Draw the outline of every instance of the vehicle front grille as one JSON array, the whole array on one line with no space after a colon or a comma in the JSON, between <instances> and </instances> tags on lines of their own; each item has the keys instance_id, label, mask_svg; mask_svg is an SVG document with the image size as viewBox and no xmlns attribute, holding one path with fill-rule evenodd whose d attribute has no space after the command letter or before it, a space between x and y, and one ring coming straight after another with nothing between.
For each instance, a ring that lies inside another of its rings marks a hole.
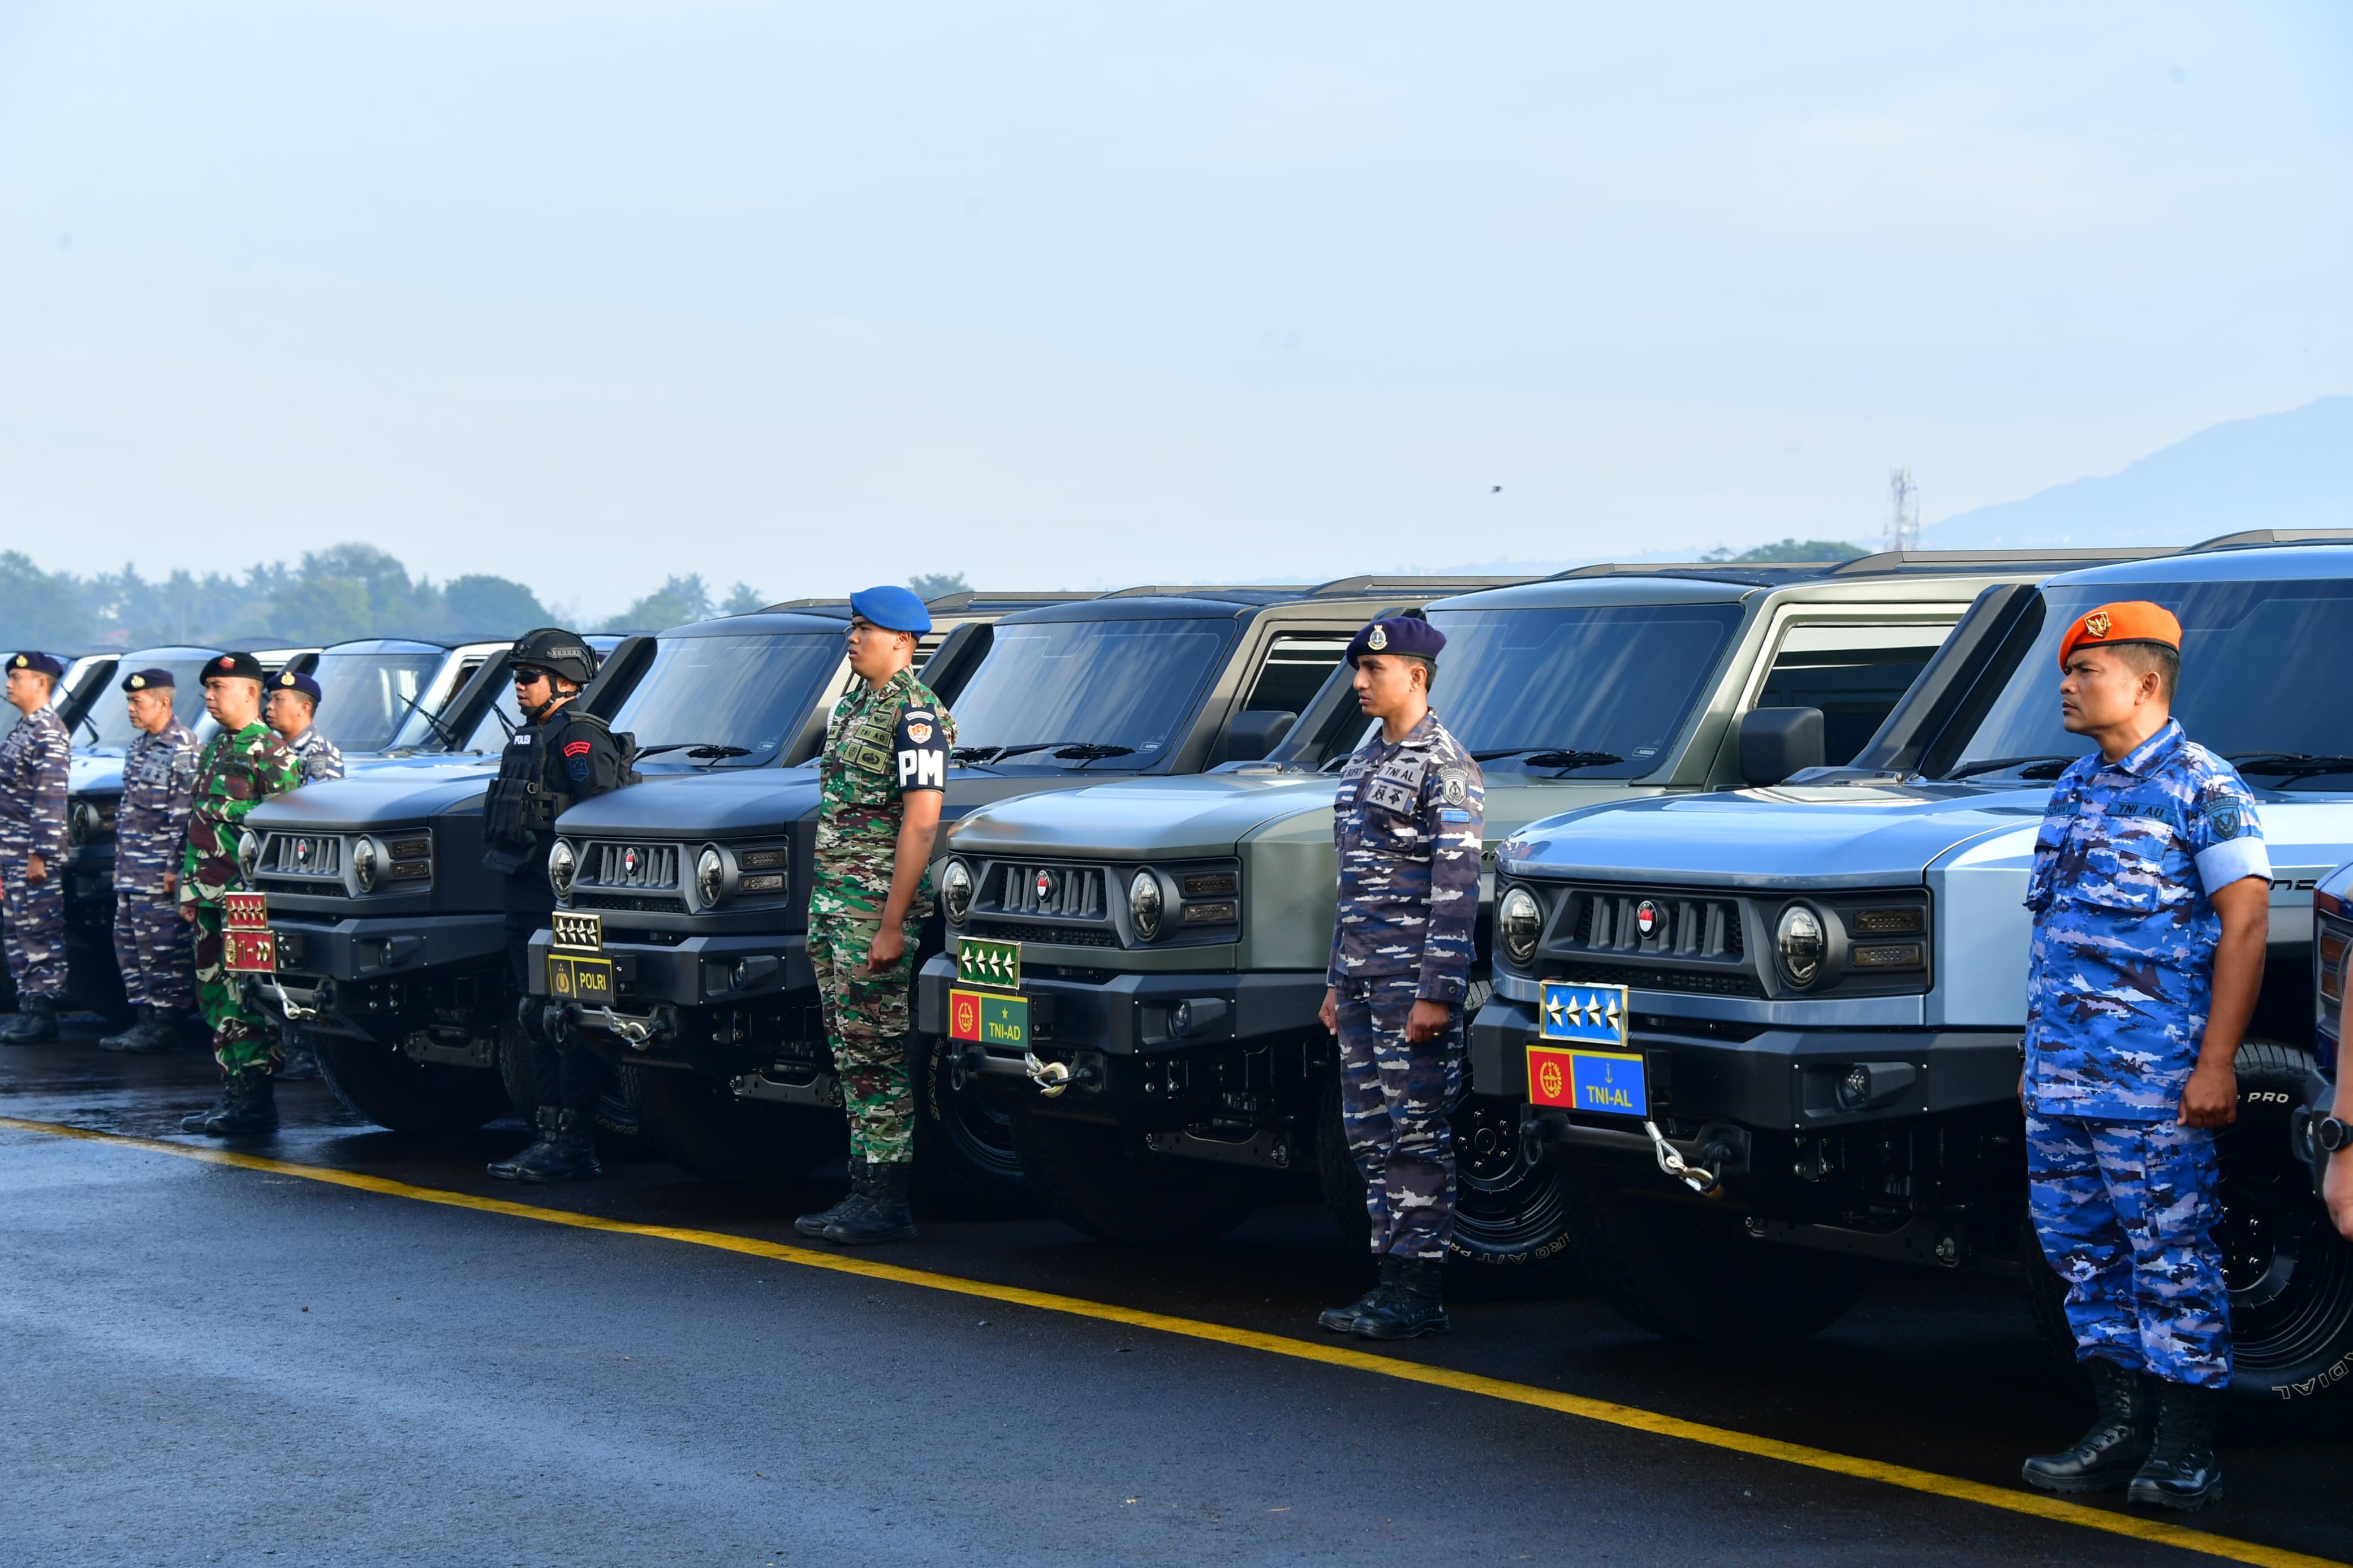
<instances>
[{"instance_id":1,"label":"vehicle front grille","mask_svg":"<svg viewBox=\"0 0 2353 1568\"><path fill-rule=\"evenodd\" d=\"M969 923L968 935L1002 940L1110 948L1120 946L1119 939L1111 930L1070 926L1056 926L975 917Z\"/></svg>"},{"instance_id":2,"label":"vehicle front grille","mask_svg":"<svg viewBox=\"0 0 2353 1568\"><path fill-rule=\"evenodd\" d=\"M1072 919L1106 920L1105 876L1101 867L1057 867L999 862L989 868L992 886L984 892L983 905L1009 914L1036 915Z\"/></svg>"},{"instance_id":3,"label":"vehicle front grille","mask_svg":"<svg viewBox=\"0 0 2353 1568\"><path fill-rule=\"evenodd\" d=\"M673 843L591 840L581 850L571 900L576 907L672 911L681 905L683 895L680 878L682 847Z\"/></svg>"},{"instance_id":4,"label":"vehicle front grille","mask_svg":"<svg viewBox=\"0 0 2353 1568\"><path fill-rule=\"evenodd\" d=\"M1582 889L1572 891L1573 905L1567 922L1569 948L1591 952L1739 962L1745 952L1740 907L1734 900L1674 894Z\"/></svg>"}]
</instances>

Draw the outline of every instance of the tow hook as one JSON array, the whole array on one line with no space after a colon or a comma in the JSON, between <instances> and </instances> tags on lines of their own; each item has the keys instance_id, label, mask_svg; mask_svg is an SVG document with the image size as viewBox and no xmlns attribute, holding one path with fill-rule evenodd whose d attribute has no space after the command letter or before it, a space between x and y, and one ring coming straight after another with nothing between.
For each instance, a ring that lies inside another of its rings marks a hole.
<instances>
[{"instance_id":1,"label":"tow hook","mask_svg":"<svg viewBox=\"0 0 2353 1568\"><path fill-rule=\"evenodd\" d=\"M285 1018L290 1022L317 1016L320 1010L315 1007L304 1007L291 1001L280 983L273 979L265 983L268 988L274 995Z\"/></svg>"},{"instance_id":2,"label":"tow hook","mask_svg":"<svg viewBox=\"0 0 2353 1568\"><path fill-rule=\"evenodd\" d=\"M1033 1052L1025 1052L1024 1062L1028 1075L1045 1099L1058 1098L1072 1087L1093 1083L1097 1075L1092 1068L1074 1069L1066 1062L1040 1060Z\"/></svg>"},{"instance_id":3,"label":"tow hook","mask_svg":"<svg viewBox=\"0 0 2353 1568\"><path fill-rule=\"evenodd\" d=\"M1721 1191L1720 1180L1715 1173L1706 1169L1688 1164L1668 1141L1654 1121L1645 1119L1642 1125L1652 1142L1657 1163L1662 1173L1683 1183L1698 1195L1712 1195Z\"/></svg>"},{"instance_id":4,"label":"tow hook","mask_svg":"<svg viewBox=\"0 0 2353 1568\"><path fill-rule=\"evenodd\" d=\"M642 1049L652 1037L652 1029L644 1023L617 1015L607 1005L591 1009L582 1008L582 1017L597 1017L607 1028L633 1048Z\"/></svg>"}]
</instances>

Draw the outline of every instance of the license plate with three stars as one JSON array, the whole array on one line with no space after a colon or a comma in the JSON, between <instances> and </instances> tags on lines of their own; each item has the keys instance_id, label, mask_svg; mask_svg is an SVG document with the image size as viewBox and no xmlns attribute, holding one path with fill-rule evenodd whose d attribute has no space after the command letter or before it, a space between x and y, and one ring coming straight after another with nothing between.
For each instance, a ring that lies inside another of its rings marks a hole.
<instances>
[{"instance_id":1,"label":"license plate with three stars","mask_svg":"<svg viewBox=\"0 0 2353 1568\"><path fill-rule=\"evenodd\" d=\"M1628 1047L1630 1024L1626 987L1546 982L1544 986L1539 1019L1539 1038L1527 1044L1529 1101L1533 1104L1607 1115L1646 1117L1650 1114L1644 1059Z\"/></svg>"}]
</instances>

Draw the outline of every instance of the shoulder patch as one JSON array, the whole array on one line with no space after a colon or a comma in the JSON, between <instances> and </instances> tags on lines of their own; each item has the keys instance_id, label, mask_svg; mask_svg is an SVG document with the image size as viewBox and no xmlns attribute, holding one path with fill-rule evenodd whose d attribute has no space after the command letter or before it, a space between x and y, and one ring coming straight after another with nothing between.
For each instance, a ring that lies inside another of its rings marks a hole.
<instances>
[{"instance_id":1,"label":"shoulder patch","mask_svg":"<svg viewBox=\"0 0 2353 1568\"><path fill-rule=\"evenodd\" d=\"M586 756L594 750L592 742L583 740L567 742L564 748L564 753L568 757Z\"/></svg>"},{"instance_id":2,"label":"shoulder patch","mask_svg":"<svg viewBox=\"0 0 2353 1568\"><path fill-rule=\"evenodd\" d=\"M1469 781L1467 773L1461 770L1449 768L1440 772L1442 799L1447 805L1459 807L1466 805L1469 797Z\"/></svg>"},{"instance_id":3,"label":"shoulder patch","mask_svg":"<svg viewBox=\"0 0 2353 1568\"><path fill-rule=\"evenodd\" d=\"M2240 802L2228 797L2219 797L2204 803L2200 809L2217 839L2226 841L2237 837L2244 826Z\"/></svg>"}]
</instances>

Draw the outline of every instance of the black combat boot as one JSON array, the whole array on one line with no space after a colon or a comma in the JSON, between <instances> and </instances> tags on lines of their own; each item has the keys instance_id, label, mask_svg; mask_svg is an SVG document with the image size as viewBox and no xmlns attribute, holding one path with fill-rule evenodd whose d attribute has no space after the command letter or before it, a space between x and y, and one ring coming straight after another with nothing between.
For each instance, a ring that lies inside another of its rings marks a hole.
<instances>
[{"instance_id":1,"label":"black combat boot","mask_svg":"<svg viewBox=\"0 0 2353 1568\"><path fill-rule=\"evenodd\" d=\"M47 996L19 996L16 1014L5 1026L0 1026L0 1044L23 1045L56 1041L59 1037L55 1001Z\"/></svg>"},{"instance_id":2,"label":"black combat boot","mask_svg":"<svg viewBox=\"0 0 2353 1568\"><path fill-rule=\"evenodd\" d=\"M2156 1421L2154 1394L2139 1373L2096 1356L2084 1363L2095 1398L2096 1415L2090 1427L2073 1446L2060 1453L2032 1457L2025 1461L2021 1474L2029 1486L2061 1494L2125 1489L2150 1453Z\"/></svg>"},{"instance_id":3,"label":"black combat boot","mask_svg":"<svg viewBox=\"0 0 2353 1568\"><path fill-rule=\"evenodd\" d=\"M2169 1383L2162 1384L2157 1399L2157 1438L2146 1462L2132 1478L2126 1495L2128 1502L2182 1510L2197 1510L2221 1497L2221 1475L2213 1444L2217 1415L2226 1390Z\"/></svg>"},{"instance_id":4,"label":"black combat boot","mask_svg":"<svg viewBox=\"0 0 2353 1568\"><path fill-rule=\"evenodd\" d=\"M138 1052L155 1033L153 1009L144 1004L134 1009L134 1021L126 1028L117 1033L100 1037L96 1044L100 1050Z\"/></svg>"},{"instance_id":5,"label":"black combat boot","mask_svg":"<svg viewBox=\"0 0 2353 1568\"><path fill-rule=\"evenodd\" d=\"M592 1122L588 1112L566 1109L558 1110L551 1139L516 1161L516 1179L532 1183L557 1183L602 1177L603 1172L596 1152Z\"/></svg>"},{"instance_id":6,"label":"black combat boot","mask_svg":"<svg viewBox=\"0 0 2353 1568\"><path fill-rule=\"evenodd\" d=\"M1347 1333L1353 1331L1358 1317L1385 1302L1393 1291L1402 1260L1393 1255L1384 1254L1379 1258L1377 1282L1354 1302L1346 1306L1327 1309L1319 1315L1319 1326L1332 1332Z\"/></svg>"},{"instance_id":7,"label":"black combat boot","mask_svg":"<svg viewBox=\"0 0 2353 1568\"><path fill-rule=\"evenodd\" d=\"M861 1245L913 1239L916 1234L908 1197L911 1163L907 1162L870 1163L864 1174L868 1201L863 1207L827 1226L824 1238L839 1244Z\"/></svg>"},{"instance_id":8,"label":"black combat boot","mask_svg":"<svg viewBox=\"0 0 2353 1568\"><path fill-rule=\"evenodd\" d=\"M274 1131L279 1124L272 1076L265 1070L251 1068L231 1075L224 1089L227 1109L212 1113L200 1131L216 1137L252 1136Z\"/></svg>"},{"instance_id":9,"label":"black combat boot","mask_svg":"<svg viewBox=\"0 0 2353 1568\"><path fill-rule=\"evenodd\" d=\"M128 1054L164 1054L174 1050L178 1040L182 1022L174 1010L165 1005L148 1004L142 1008L142 1021L128 1033L126 1044L121 1047Z\"/></svg>"},{"instance_id":10,"label":"black combat boot","mask_svg":"<svg viewBox=\"0 0 2353 1568\"><path fill-rule=\"evenodd\" d=\"M1378 1340L1400 1340L1449 1331L1451 1326L1442 1302L1442 1260L1399 1258L1397 1279L1385 1299L1377 1299L1353 1323L1352 1331L1360 1336Z\"/></svg>"},{"instance_id":11,"label":"black combat boot","mask_svg":"<svg viewBox=\"0 0 2353 1568\"><path fill-rule=\"evenodd\" d=\"M285 1029L281 1037L283 1062L277 1076L290 1080L316 1079L321 1076L315 1048L307 1031L290 1026Z\"/></svg>"},{"instance_id":12,"label":"black combat boot","mask_svg":"<svg viewBox=\"0 0 2353 1568\"><path fill-rule=\"evenodd\" d=\"M233 1079L224 1076L219 1095L214 1105L184 1117L181 1125L183 1131L201 1133L213 1131L213 1122L217 1119L227 1115L236 1109Z\"/></svg>"},{"instance_id":13,"label":"black combat boot","mask_svg":"<svg viewBox=\"0 0 2353 1568\"><path fill-rule=\"evenodd\" d=\"M552 1151L560 1108L553 1106L537 1107L535 1117L536 1135L531 1143L504 1160L490 1163L486 1167L487 1173L493 1178L511 1181L522 1179L522 1169L525 1163L543 1159Z\"/></svg>"},{"instance_id":14,"label":"black combat boot","mask_svg":"<svg viewBox=\"0 0 2353 1568\"><path fill-rule=\"evenodd\" d=\"M796 1232L806 1237L823 1238L833 1225L851 1220L871 1202L872 1193L868 1174L871 1168L871 1163L853 1155L846 1165L850 1183L849 1192L831 1208L821 1213L800 1216L793 1223Z\"/></svg>"}]
</instances>

